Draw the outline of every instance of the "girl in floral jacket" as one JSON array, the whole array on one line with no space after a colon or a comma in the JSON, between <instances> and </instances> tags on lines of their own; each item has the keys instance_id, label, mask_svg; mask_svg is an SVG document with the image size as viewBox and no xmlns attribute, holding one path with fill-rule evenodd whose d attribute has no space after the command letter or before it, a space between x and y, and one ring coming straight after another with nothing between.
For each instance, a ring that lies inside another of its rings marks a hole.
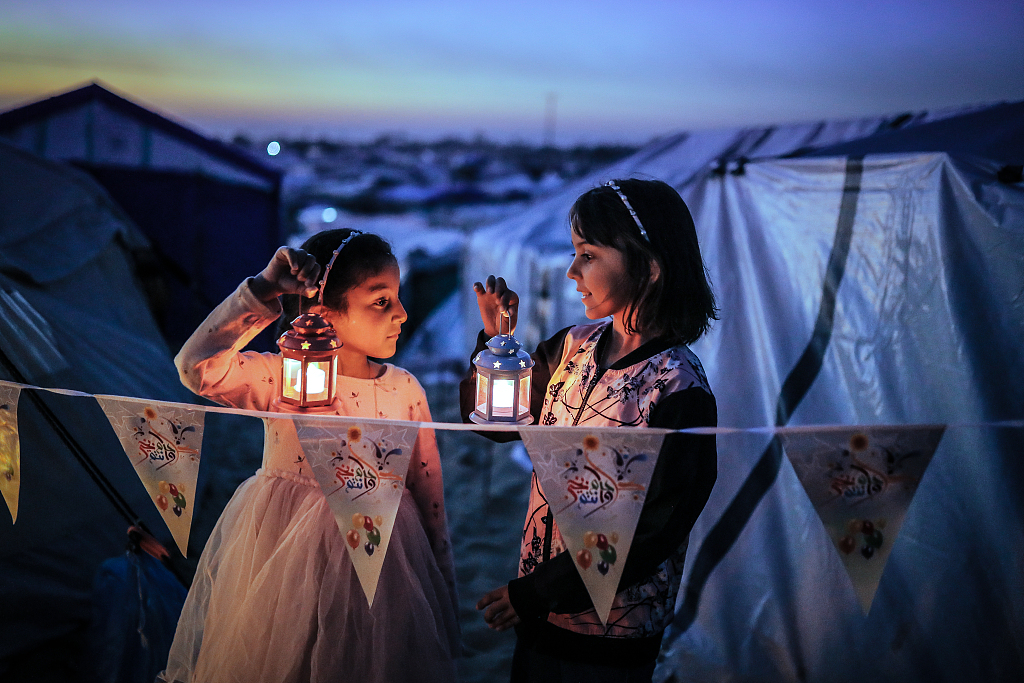
<instances>
[{"instance_id":1,"label":"girl in floral jacket","mask_svg":"<svg viewBox=\"0 0 1024 683\"><path fill-rule=\"evenodd\" d=\"M659 180L613 180L582 195L569 212L574 255L566 276L575 281L588 318L597 322L569 327L539 345L534 355L532 410L538 424L672 428L717 427L717 406L699 359L686 347L707 332L717 313L689 210L675 190ZM519 577L485 595L478 604L488 625L499 631L515 626L518 638L512 665L512 681L651 681L664 630L672 618L691 528L707 501L718 473L715 436L672 432L664 441L607 624L603 626L562 538L534 472L520 552ZM501 277L474 284L484 328L479 337L477 351L496 333L499 314L508 315L515 327L518 298ZM473 410L475 379L473 370L460 387L464 420ZM517 434L488 432L493 439Z\"/></svg>"}]
</instances>

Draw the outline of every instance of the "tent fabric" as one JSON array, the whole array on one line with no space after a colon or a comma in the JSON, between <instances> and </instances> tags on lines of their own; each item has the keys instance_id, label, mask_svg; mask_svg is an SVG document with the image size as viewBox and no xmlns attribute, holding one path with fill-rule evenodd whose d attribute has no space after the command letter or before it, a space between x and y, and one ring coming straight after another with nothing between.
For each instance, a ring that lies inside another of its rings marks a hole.
<instances>
[{"instance_id":1,"label":"tent fabric","mask_svg":"<svg viewBox=\"0 0 1024 683\"><path fill-rule=\"evenodd\" d=\"M161 293L154 311L165 338L175 347L180 346L218 301L227 296L241 280L261 270L283 240L280 211L281 170L268 166L239 148L209 138L93 83L66 93L0 113L0 139L28 153L74 165L94 177L148 239L150 247L144 275L155 284L150 288ZM103 244L103 227L95 216L85 216L80 207L73 215L83 222L83 229L69 233L68 254L84 251L61 269L59 259L41 259L60 276L75 264L74 259L87 259L97 244ZM32 188L20 184L32 198L46 197L45 186ZM59 206L47 210L53 220L60 220ZM24 265L35 262L17 253L13 255ZM260 336L260 347L267 347L269 335Z\"/></svg>"},{"instance_id":2,"label":"tent fabric","mask_svg":"<svg viewBox=\"0 0 1024 683\"><path fill-rule=\"evenodd\" d=\"M178 619L188 591L168 569L156 559L143 551L130 549L121 556L105 561L96 574L93 585L93 616L87 641L91 652L81 679L86 683L137 683L155 681L159 673L164 670Z\"/></svg>"},{"instance_id":3,"label":"tent fabric","mask_svg":"<svg viewBox=\"0 0 1024 683\"><path fill-rule=\"evenodd\" d=\"M630 157L579 180L534 203L520 214L472 233L463 261L464 278L470 283L493 273L522 273L521 312L520 338L530 347L578 318L578 302L573 283L564 277L571 247L566 216L575 197L612 177L643 177L660 179L679 189L711 173L738 173L749 160L806 155L821 149L856 140L868 140L896 131L910 131L921 125L959 119L987 108L965 107L931 112L925 111L843 120L829 120L783 125L681 132L657 139ZM462 314L468 320L476 320L476 302L466 295L462 303ZM457 350L472 349L473 339L466 338Z\"/></svg>"},{"instance_id":4,"label":"tent fabric","mask_svg":"<svg viewBox=\"0 0 1024 683\"><path fill-rule=\"evenodd\" d=\"M951 424L917 493L868 617L864 618L837 556L788 462L772 449L771 436L719 436L719 484L691 539L690 574L669 650L675 680L728 680L737 673L763 680L1001 680L1024 667L1020 635L1024 630L1024 600L1024 596L1022 506L1011 484L1024 473L1018 445L1024 431L968 426L1024 417L1024 392L1005 377L1023 376L1024 311L1015 303L1024 289L1024 225L995 223L970 192L970 185L992 179L991 170L953 162L946 154L867 157L863 160L844 271L835 294L834 318L820 367L785 425L940 423ZM848 160L839 158L764 162L748 165L743 176L708 177L687 192L723 315L711 333L694 346L719 397L720 425L753 428L776 423L778 399L813 336L822 304L826 266L836 246ZM744 487L763 496L738 517L726 513ZM995 187L1003 203L1024 206L1022 189Z\"/></svg>"},{"instance_id":5,"label":"tent fabric","mask_svg":"<svg viewBox=\"0 0 1024 683\"><path fill-rule=\"evenodd\" d=\"M865 138L838 143L808 152L809 156L841 156L845 155L908 152L944 152L960 156L970 156L1005 163L1024 164L1024 128L1020 123L1024 118L1024 101L994 105L954 116L924 121L919 125L884 132Z\"/></svg>"},{"instance_id":6,"label":"tent fabric","mask_svg":"<svg viewBox=\"0 0 1024 683\"><path fill-rule=\"evenodd\" d=\"M711 499L693 530L676 620L668 632L656 681L890 680L895 681L1021 680L1024 670L1024 501L1014 489L1023 476L1024 415L1024 312L1024 186L999 180L999 168L1021 155L1019 104L854 124L696 133L665 139L529 208L521 216L474 233L464 262L467 282L502 273L521 297L519 338L528 346L581 317L575 285L564 276L571 250L566 215L575 196L608 178L626 176L662 178L678 189L691 209L722 315L710 334L694 345L718 398L720 426L757 429L777 425L949 424L912 504L868 616L863 614L846 573L777 439L762 430L718 435L719 477ZM471 293L463 299L465 320L477 319ZM815 156L816 147L847 150L843 155Z\"/></svg>"},{"instance_id":7,"label":"tent fabric","mask_svg":"<svg viewBox=\"0 0 1024 683\"><path fill-rule=\"evenodd\" d=\"M0 349L12 365L0 364L0 378L41 386L187 402L192 398L179 382L170 351L160 335L138 281L128 245L146 242L94 181L78 172L0 143L0 255L0 305ZM0 680L30 652L46 652L47 644L82 631L90 618L92 578L103 560L124 553L128 523L95 483L37 406L35 398L47 407L131 509L165 546L172 541L99 406L90 399L24 390L18 410L21 445L21 497L17 523L0 513L0 599L5 609L0 624ZM32 362L23 346L28 341L52 345L45 357L66 362Z\"/></svg>"},{"instance_id":8,"label":"tent fabric","mask_svg":"<svg viewBox=\"0 0 1024 683\"><path fill-rule=\"evenodd\" d=\"M0 266L6 272L18 272L40 285L65 277L96 257L115 235L136 246L145 245L145 239L126 220L122 211L103 193L88 175L54 164L41 164L36 156L0 140L0 153L4 161L0 168ZM55 185L60 187L59 193L53 190Z\"/></svg>"},{"instance_id":9,"label":"tent fabric","mask_svg":"<svg viewBox=\"0 0 1024 683\"><path fill-rule=\"evenodd\" d=\"M135 168L85 167L133 221L144 228L158 258L154 264L171 275L164 278L166 291L157 319L169 343L180 346L217 303L231 293L240 281L262 270L282 241L279 229L277 194L249 186L191 173Z\"/></svg>"}]
</instances>

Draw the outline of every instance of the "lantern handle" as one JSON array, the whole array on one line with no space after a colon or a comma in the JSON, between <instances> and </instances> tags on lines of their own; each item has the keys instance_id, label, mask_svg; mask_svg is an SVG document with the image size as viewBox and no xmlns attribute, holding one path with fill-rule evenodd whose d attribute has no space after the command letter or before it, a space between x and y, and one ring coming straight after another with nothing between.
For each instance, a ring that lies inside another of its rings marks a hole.
<instances>
[{"instance_id":1,"label":"lantern handle","mask_svg":"<svg viewBox=\"0 0 1024 683\"><path fill-rule=\"evenodd\" d=\"M498 313L498 318L497 325L498 335L502 334L501 330L502 328L502 318L508 319L508 336L510 336L514 333L511 327L511 314L507 311L502 311Z\"/></svg>"}]
</instances>

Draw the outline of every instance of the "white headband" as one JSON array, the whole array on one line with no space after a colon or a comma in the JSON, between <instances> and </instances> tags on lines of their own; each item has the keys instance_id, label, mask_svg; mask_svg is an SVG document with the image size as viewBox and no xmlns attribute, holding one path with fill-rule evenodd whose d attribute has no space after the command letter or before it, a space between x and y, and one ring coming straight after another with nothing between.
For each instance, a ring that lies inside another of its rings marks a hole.
<instances>
[{"instance_id":1,"label":"white headband","mask_svg":"<svg viewBox=\"0 0 1024 683\"><path fill-rule=\"evenodd\" d=\"M613 179L604 184L615 191L629 212L636 224L642 237L650 244L650 239L639 218L626 196Z\"/></svg>"},{"instance_id":2,"label":"white headband","mask_svg":"<svg viewBox=\"0 0 1024 683\"><path fill-rule=\"evenodd\" d=\"M331 258L325 269L324 275L319 284L319 292L318 303L323 305L323 294L325 287L327 277L338 255L344 248L355 236L363 234L362 231L353 229L348 236L345 237L338 247L334 250Z\"/></svg>"}]
</instances>

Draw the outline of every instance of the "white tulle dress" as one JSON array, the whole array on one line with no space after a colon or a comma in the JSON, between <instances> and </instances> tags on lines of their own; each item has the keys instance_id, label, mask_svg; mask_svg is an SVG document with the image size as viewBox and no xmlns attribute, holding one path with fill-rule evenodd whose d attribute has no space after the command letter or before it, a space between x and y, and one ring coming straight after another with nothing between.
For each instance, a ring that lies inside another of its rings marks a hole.
<instances>
[{"instance_id":1,"label":"white tulle dress","mask_svg":"<svg viewBox=\"0 0 1024 683\"><path fill-rule=\"evenodd\" d=\"M345 541L305 459L291 421L267 419L263 467L241 484L223 512L205 548L180 619L165 671L157 680L188 683L367 682L443 682L455 680L455 660L460 648L453 561L445 516L440 462L433 431L421 429L371 610L350 561ZM257 301L245 283L213 311L175 358L184 383L195 392L227 406L270 411L280 376L280 356L239 351L256 333L277 319L280 309ZM388 364L381 376L367 380L339 376L340 415L431 421L423 390L412 374Z\"/></svg>"}]
</instances>

